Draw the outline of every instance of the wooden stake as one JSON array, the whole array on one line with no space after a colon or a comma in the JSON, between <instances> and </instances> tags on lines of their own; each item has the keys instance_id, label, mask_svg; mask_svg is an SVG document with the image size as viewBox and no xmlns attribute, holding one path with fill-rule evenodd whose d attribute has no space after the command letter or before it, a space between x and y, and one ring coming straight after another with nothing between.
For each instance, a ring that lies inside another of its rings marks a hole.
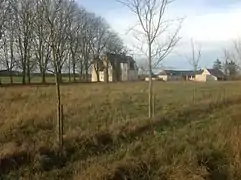
<instances>
[{"instance_id":1,"label":"wooden stake","mask_svg":"<svg viewBox=\"0 0 241 180\"><path fill-rule=\"evenodd\" d=\"M60 145L62 149L63 146L63 132L64 128L63 124L64 118L63 110L63 106L61 103L60 110L60 116L61 114L60 119L60 139L59 137L60 141Z\"/></svg>"},{"instance_id":2,"label":"wooden stake","mask_svg":"<svg viewBox=\"0 0 241 180\"><path fill-rule=\"evenodd\" d=\"M153 99L152 103L153 101L152 108L152 117L156 116L155 115L155 93L153 93Z\"/></svg>"}]
</instances>

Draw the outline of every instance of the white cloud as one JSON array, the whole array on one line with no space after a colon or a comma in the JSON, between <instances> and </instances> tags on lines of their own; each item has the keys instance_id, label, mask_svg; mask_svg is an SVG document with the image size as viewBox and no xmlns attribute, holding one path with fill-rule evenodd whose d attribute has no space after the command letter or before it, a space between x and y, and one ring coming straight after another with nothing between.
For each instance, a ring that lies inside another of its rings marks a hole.
<instances>
[{"instance_id":1,"label":"white cloud","mask_svg":"<svg viewBox=\"0 0 241 180\"><path fill-rule=\"evenodd\" d=\"M197 43L201 45L202 49L205 59L206 64L210 64L214 57L218 56L222 56L222 51L226 46L230 46L230 42L234 39L240 36L241 38L241 3L233 0L234 4L230 3L230 4L222 2L221 0L217 0L213 3L210 3L210 0L195 0L191 2L194 4L191 4L190 0L183 0L173 4L168 10L167 18L171 18L182 17L186 17L182 29L180 33L182 39L180 43L174 51L184 55L190 52L190 38L193 38ZM135 24L136 20L135 16L126 8L125 8L120 5L114 9L107 11L103 15L111 25L114 30L119 33L120 37L122 38L129 48L133 48L133 46L137 44L133 37L130 33L126 34L129 28ZM175 57L171 55L169 59L178 59L178 57L172 58ZM177 62L178 66L183 63ZM210 57L210 60L207 58Z\"/></svg>"},{"instance_id":2,"label":"white cloud","mask_svg":"<svg viewBox=\"0 0 241 180\"><path fill-rule=\"evenodd\" d=\"M186 51L188 47L190 47L189 42L190 44L190 38L192 38L200 44L201 44L203 50L212 50L216 48L225 48L223 47L219 47L219 41L222 45L226 42L230 41L235 38L241 35L241 23L239 23L241 16L241 8L239 9L230 9L224 12L210 13L202 15L196 15L191 12L186 14L182 13L179 17L187 16L183 24L182 29L180 33L182 40L181 45L187 48L178 48L180 52L180 50ZM133 37L130 33L126 34L129 28L135 24L135 17L131 13L127 12L120 11L114 13L117 14L121 14L121 16L115 16L111 13L108 14L107 17L108 20L111 24L114 30L118 32L124 41L130 48L137 44L136 43ZM180 14L183 11L179 10Z\"/></svg>"},{"instance_id":3,"label":"white cloud","mask_svg":"<svg viewBox=\"0 0 241 180\"><path fill-rule=\"evenodd\" d=\"M237 38L241 33L241 23L239 23L239 22L241 18L241 9L238 11L234 11L225 13L211 14L204 15L200 16L192 17L187 18L182 31L182 35L187 38L191 38L192 37L197 40L203 42L224 41L230 40L233 38Z\"/></svg>"}]
</instances>

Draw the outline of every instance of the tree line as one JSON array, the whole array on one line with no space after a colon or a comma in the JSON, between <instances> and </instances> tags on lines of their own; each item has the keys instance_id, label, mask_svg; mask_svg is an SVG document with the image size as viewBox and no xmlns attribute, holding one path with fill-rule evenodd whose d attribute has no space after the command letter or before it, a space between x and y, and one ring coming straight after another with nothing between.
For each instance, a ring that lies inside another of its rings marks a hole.
<instances>
[{"instance_id":1,"label":"tree line","mask_svg":"<svg viewBox=\"0 0 241 180\"><path fill-rule=\"evenodd\" d=\"M63 72L68 73L75 82L77 76L82 80L87 80L93 57L107 52L112 53L125 53L126 49L117 33L112 30L105 19L93 13L89 12L72 0L1 0L1 12L5 11L0 17L0 32L1 37L0 46L0 67L9 73L11 84L13 81L13 71L17 70L21 72L22 80L23 84L31 82L31 73L38 72L41 76L42 83L46 83L46 75L50 73L55 74L61 83Z\"/></svg>"},{"instance_id":2,"label":"tree line","mask_svg":"<svg viewBox=\"0 0 241 180\"><path fill-rule=\"evenodd\" d=\"M240 79L241 55L241 40L239 39L237 39L233 41L233 45L228 49L224 49L223 53L223 57L221 61L219 58L213 63L213 69L221 70L224 73L228 80L235 80Z\"/></svg>"},{"instance_id":3,"label":"tree line","mask_svg":"<svg viewBox=\"0 0 241 180\"><path fill-rule=\"evenodd\" d=\"M222 62L218 59L215 61L214 61L213 65L213 69L219 70L223 72L224 72L224 74L229 80L237 78L237 77L239 74L239 67L237 63L233 60L227 59L223 62Z\"/></svg>"},{"instance_id":4,"label":"tree line","mask_svg":"<svg viewBox=\"0 0 241 180\"><path fill-rule=\"evenodd\" d=\"M219 59L221 58L217 58L213 63L213 69L219 70L223 72L225 76L228 80L236 79L240 77L240 71L241 63L240 65L241 59L241 40L239 39L233 41L233 45L229 49L224 49L223 54L222 60ZM202 56L202 52L199 44L199 48L194 42L192 38L191 41L191 51L190 55L186 56L186 58L192 67L194 71L198 71L199 67L200 68L199 64Z\"/></svg>"}]
</instances>

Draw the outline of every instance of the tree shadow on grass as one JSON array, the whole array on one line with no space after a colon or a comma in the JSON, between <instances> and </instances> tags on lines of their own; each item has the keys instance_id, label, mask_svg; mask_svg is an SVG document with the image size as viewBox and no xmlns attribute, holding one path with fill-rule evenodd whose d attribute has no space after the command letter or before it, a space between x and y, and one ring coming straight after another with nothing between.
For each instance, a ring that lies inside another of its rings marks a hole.
<instances>
[{"instance_id":1,"label":"tree shadow on grass","mask_svg":"<svg viewBox=\"0 0 241 180\"><path fill-rule=\"evenodd\" d=\"M220 150L214 150L211 150L198 154L198 165L202 167L205 167L208 173L204 177L205 180L229 180L230 178L228 171L228 161L225 154Z\"/></svg>"}]
</instances>

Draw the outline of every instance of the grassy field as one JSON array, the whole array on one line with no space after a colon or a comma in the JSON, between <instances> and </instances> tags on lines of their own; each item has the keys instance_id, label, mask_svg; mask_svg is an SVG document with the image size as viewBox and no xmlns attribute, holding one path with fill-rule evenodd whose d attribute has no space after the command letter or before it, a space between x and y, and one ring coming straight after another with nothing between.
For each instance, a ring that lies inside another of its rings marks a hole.
<instances>
[{"instance_id":1,"label":"grassy field","mask_svg":"<svg viewBox=\"0 0 241 180\"><path fill-rule=\"evenodd\" d=\"M4 76L0 76L0 82L3 84L10 84L11 82L10 77ZM20 76L13 76L13 84L22 84L22 77ZM31 78L31 83L40 83L42 82L42 78L39 76L34 76L32 77ZM55 77L53 76L47 76L46 79L46 83L54 83L55 81ZM65 76L63 78L62 76L62 81L65 82L69 82L69 77ZM75 81L74 80L73 76L72 78L71 76L71 82ZM79 77L76 77L76 81L80 80L79 79ZM26 81L27 83L27 79L26 77Z\"/></svg>"},{"instance_id":2,"label":"grassy field","mask_svg":"<svg viewBox=\"0 0 241 180\"><path fill-rule=\"evenodd\" d=\"M156 96L155 104L156 116L151 121L147 119L147 83L143 82L136 83L96 84L82 84L62 86L61 90L64 107L64 145L63 154L59 155L56 147L55 90L54 86L44 87L0 87L0 179L58 179L103 180L153 180L157 179L164 180L186 180L190 179L203 180L220 180L224 179L241 180L241 110L241 82L201 83L170 83L156 82L154 89Z\"/></svg>"}]
</instances>

